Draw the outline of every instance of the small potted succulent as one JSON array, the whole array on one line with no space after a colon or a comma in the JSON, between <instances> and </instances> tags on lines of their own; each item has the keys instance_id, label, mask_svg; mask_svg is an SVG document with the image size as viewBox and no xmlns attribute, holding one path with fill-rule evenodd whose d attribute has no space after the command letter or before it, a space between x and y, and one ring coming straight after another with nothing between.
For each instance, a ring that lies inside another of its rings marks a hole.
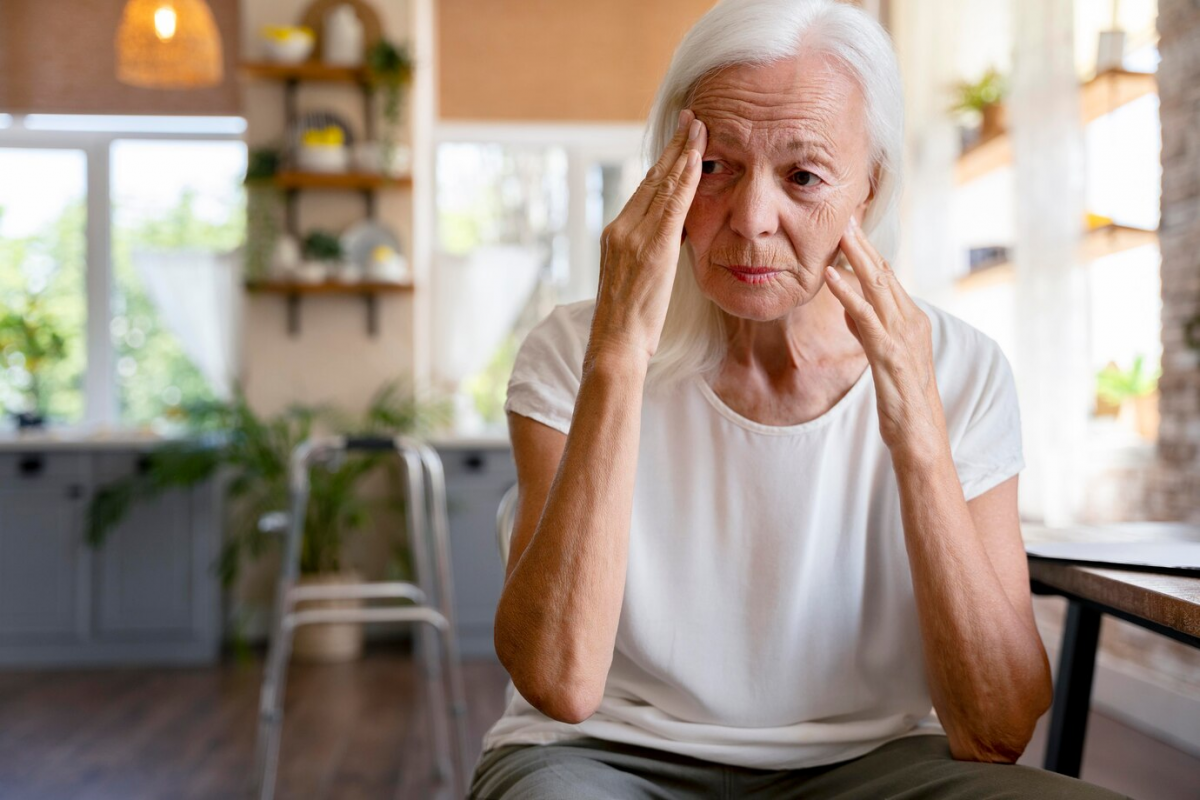
<instances>
[{"instance_id":1,"label":"small potted succulent","mask_svg":"<svg viewBox=\"0 0 1200 800\"><path fill-rule=\"evenodd\" d=\"M299 272L299 278L305 282L318 283L326 279L336 271L343 256L343 250L339 239L335 234L322 230L313 230L304 238L303 245L304 262Z\"/></svg>"}]
</instances>

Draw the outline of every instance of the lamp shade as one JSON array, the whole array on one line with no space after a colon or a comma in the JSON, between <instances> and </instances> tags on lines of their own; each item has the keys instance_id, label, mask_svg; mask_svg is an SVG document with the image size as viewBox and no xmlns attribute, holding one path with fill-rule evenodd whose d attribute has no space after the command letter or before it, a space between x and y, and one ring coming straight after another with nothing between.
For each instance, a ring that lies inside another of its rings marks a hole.
<instances>
[{"instance_id":1,"label":"lamp shade","mask_svg":"<svg viewBox=\"0 0 1200 800\"><path fill-rule=\"evenodd\" d=\"M180 89L212 86L221 82L223 75L221 38L210 9L204 0L127 0L115 41L118 79L123 83L144 88Z\"/></svg>"}]
</instances>

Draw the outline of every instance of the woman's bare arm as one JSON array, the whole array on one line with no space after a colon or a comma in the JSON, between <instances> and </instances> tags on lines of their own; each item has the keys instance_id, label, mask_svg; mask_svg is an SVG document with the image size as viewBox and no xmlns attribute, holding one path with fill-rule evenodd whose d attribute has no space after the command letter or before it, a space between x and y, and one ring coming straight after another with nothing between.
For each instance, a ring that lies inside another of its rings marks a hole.
<instances>
[{"instance_id":1,"label":"woman's bare arm","mask_svg":"<svg viewBox=\"0 0 1200 800\"><path fill-rule=\"evenodd\" d=\"M497 652L520 694L549 717L574 724L587 718L598 707L611 662L625 584L629 528L640 431L641 401L646 368L634 360L600 356L586 366L569 437L524 417L510 413L510 429L521 488L505 585L496 614L495 641ZM555 464L555 450L562 456Z\"/></svg>"},{"instance_id":2,"label":"woman's bare arm","mask_svg":"<svg viewBox=\"0 0 1200 800\"><path fill-rule=\"evenodd\" d=\"M496 613L494 638L497 653L519 692L538 710L557 720L576 724L590 716L600 703L611 663L623 598L644 386L649 363L658 345L678 261L684 221L699 180L699 161L707 138L702 124L685 110L676 135L623 210L603 232L600 283L570 431L563 445L537 423L513 413L509 417L521 495L505 584Z\"/></svg>"}]
</instances>

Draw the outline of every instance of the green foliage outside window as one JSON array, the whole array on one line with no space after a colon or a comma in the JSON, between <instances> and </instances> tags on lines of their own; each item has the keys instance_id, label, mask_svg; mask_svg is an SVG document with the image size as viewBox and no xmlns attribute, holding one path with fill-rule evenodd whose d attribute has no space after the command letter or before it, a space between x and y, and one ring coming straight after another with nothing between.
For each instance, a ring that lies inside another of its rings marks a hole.
<instances>
[{"instance_id":1,"label":"green foliage outside window","mask_svg":"<svg viewBox=\"0 0 1200 800\"><path fill-rule=\"evenodd\" d=\"M85 274L86 252L86 210L83 199L67 204L59 217L36 234L22 237L0 237L0 308L7 314L23 315L32 311L41 324L52 324L60 340L53 350L38 360L36 377L37 409L50 421L75 422L83 417L83 385L86 350L85 328L86 324ZM27 410L31 400L29 382L24 369L37 357L25 337L15 335L10 324L9 332L0 348L0 402L5 415ZM47 333L39 331L30 335L37 339L48 339Z\"/></svg>"},{"instance_id":2,"label":"green foliage outside window","mask_svg":"<svg viewBox=\"0 0 1200 800\"><path fill-rule=\"evenodd\" d=\"M165 250L191 248L221 252L236 248L243 241L245 224L244 197L239 187L238 202L224 221L211 222L196 213L197 195L192 189L182 192L176 204L155 217L129 225L120 224L120 207L114 208L112 235L113 280L112 313L109 328L120 391L119 420L124 425L142 425L157 419L178 419L183 402L214 399L207 381L187 357L175 336L165 327L133 264L132 253L139 249ZM37 379L40 407L50 423L75 422L83 418L86 341L86 204L82 198L67 205L57 219L31 236L0 238L0 311L34 310L45 325L52 323L61 340L61 353L41 359ZM24 410L28 397L27 380L13 362L28 362L30 353L10 335L0 350L0 403L6 413Z\"/></svg>"}]
</instances>

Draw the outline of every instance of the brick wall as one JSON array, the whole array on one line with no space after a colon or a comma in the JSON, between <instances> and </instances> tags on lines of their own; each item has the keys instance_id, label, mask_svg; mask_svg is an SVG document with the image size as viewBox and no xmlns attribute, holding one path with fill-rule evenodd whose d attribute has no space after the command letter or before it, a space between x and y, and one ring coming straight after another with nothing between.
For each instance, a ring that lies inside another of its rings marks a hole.
<instances>
[{"instance_id":1,"label":"brick wall","mask_svg":"<svg viewBox=\"0 0 1200 800\"><path fill-rule=\"evenodd\" d=\"M1146 509L1149 519L1200 522L1200 351L1187 346L1184 325L1200 316L1200 0L1158 0L1158 23L1161 62L1158 71L1162 141L1161 247L1163 370L1160 382L1160 422L1157 459L1147 484ZM1200 321L1195 322L1195 335L1200 337Z\"/></svg>"}]
</instances>

